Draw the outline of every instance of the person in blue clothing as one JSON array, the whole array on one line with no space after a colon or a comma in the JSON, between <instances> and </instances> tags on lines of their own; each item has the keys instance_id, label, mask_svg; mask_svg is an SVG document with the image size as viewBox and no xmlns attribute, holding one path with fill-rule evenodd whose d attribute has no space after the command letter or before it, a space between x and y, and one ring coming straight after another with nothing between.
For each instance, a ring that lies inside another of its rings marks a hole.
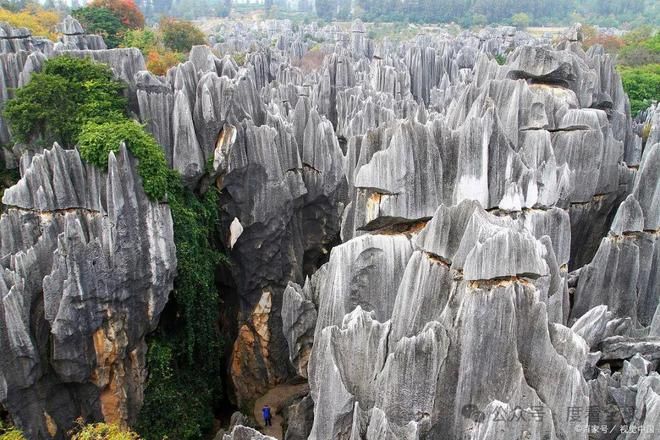
<instances>
[{"instance_id":1,"label":"person in blue clothing","mask_svg":"<svg viewBox=\"0 0 660 440\"><path fill-rule=\"evenodd\" d=\"M265 426L272 426L272 419L271 410L269 406L268 405L264 405L262 409L262 415L264 420Z\"/></svg>"}]
</instances>

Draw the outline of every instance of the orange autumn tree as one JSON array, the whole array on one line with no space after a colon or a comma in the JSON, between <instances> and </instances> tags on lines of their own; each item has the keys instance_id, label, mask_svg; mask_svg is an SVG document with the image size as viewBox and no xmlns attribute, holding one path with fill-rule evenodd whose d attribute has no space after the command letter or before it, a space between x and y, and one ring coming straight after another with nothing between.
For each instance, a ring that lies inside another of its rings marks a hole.
<instances>
[{"instance_id":1,"label":"orange autumn tree","mask_svg":"<svg viewBox=\"0 0 660 440\"><path fill-rule=\"evenodd\" d=\"M161 48L152 48L148 53L146 59L146 66L148 70L157 75L165 75L168 69L186 60L183 54Z\"/></svg>"},{"instance_id":2,"label":"orange autumn tree","mask_svg":"<svg viewBox=\"0 0 660 440\"><path fill-rule=\"evenodd\" d=\"M144 27L144 16L135 3L134 0L93 0L88 6L108 9L114 13L120 20L123 25L130 29L139 29Z\"/></svg>"}]
</instances>

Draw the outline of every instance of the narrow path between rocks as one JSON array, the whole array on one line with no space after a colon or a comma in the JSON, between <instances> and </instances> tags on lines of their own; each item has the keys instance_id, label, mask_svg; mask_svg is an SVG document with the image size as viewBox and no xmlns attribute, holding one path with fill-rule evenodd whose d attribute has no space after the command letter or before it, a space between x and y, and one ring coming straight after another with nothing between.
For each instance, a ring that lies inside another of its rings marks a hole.
<instances>
[{"instance_id":1,"label":"narrow path between rocks","mask_svg":"<svg viewBox=\"0 0 660 440\"><path fill-rule=\"evenodd\" d=\"M301 384L281 384L271 389L263 396L256 400L254 407L253 414L259 426L261 432L269 436L274 437L279 440L283 440L284 436L282 425L283 421L282 412L286 403L295 397L301 397L305 395L309 392L309 387L306 382ZM262 407L267 404L270 406L272 417L272 426L266 427L262 416Z\"/></svg>"}]
</instances>

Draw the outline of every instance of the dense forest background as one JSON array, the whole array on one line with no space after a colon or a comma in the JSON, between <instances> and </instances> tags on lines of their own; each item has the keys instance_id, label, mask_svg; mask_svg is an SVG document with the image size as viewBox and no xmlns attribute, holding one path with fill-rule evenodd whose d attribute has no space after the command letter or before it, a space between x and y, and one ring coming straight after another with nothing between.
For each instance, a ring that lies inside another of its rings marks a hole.
<instances>
[{"instance_id":1,"label":"dense forest background","mask_svg":"<svg viewBox=\"0 0 660 440\"><path fill-rule=\"evenodd\" d=\"M353 9L353 15L368 21L380 20L385 21L406 21L422 23L455 22L464 26L481 25L493 23L514 24L518 21L526 21L531 25L539 25L564 24L576 21L582 21L605 26L619 26L625 23L632 24L648 23L657 25L660 20L660 8L657 1L651 0L630 1L626 0L556 0L552 1L538 0L357 0ZM338 4L336 13L334 3L351 0L317 0L316 7L319 16L336 16L344 13L345 7Z\"/></svg>"},{"instance_id":2,"label":"dense forest background","mask_svg":"<svg viewBox=\"0 0 660 440\"><path fill-rule=\"evenodd\" d=\"M195 19L203 17L227 17L233 10L242 12L261 9L277 14L298 14L311 18L316 16L325 20L346 20L358 18L368 21L422 23L456 23L462 26L476 26L488 24L525 24L537 26L563 25L578 21L609 27L633 27L645 24L656 26L660 25L660 2L653 0L558 0L551 1L538 0L135 0L149 22L156 22L163 16L172 16L188 19ZM50 9L76 9L86 5L86 0L40 0L41 4ZM30 0L0 0L0 6L22 8Z\"/></svg>"}]
</instances>

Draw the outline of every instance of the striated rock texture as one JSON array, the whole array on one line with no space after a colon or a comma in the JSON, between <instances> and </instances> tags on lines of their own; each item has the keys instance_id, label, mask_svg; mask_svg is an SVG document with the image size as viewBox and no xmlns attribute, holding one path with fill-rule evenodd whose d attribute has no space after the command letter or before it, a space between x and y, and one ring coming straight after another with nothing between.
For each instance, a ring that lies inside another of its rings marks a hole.
<instances>
[{"instance_id":1,"label":"striated rock texture","mask_svg":"<svg viewBox=\"0 0 660 440\"><path fill-rule=\"evenodd\" d=\"M102 36L98 35L92 35L86 34L81 24L74 18L68 15L58 26L58 30L61 34L60 41L55 44L54 48L57 50L63 50L67 49L72 50L102 50L107 48Z\"/></svg>"},{"instance_id":2,"label":"striated rock texture","mask_svg":"<svg viewBox=\"0 0 660 440\"><path fill-rule=\"evenodd\" d=\"M346 189L346 180L343 170L344 157L331 123L320 114L304 95L280 111L262 100L265 88L274 78L279 60L267 49L251 54L245 67L240 69L231 57L217 58L207 46L195 46L188 61L171 69L163 79L142 71L136 76L137 96L141 118L163 146L169 163L180 172L189 187L203 189L213 184L222 190L221 202L227 227L227 247L231 249L232 269L240 305L237 339L234 344L230 368L238 404L248 402L292 375L280 317L283 293L289 281L301 282L316 269L339 232Z\"/></svg>"},{"instance_id":3,"label":"striated rock texture","mask_svg":"<svg viewBox=\"0 0 660 440\"><path fill-rule=\"evenodd\" d=\"M275 437L266 436L251 428L239 425L239 426L234 427L230 434L225 434L222 440L275 440Z\"/></svg>"},{"instance_id":4,"label":"striated rock texture","mask_svg":"<svg viewBox=\"0 0 660 440\"><path fill-rule=\"evenodd\" d=\"M2 251L0 286L0 351L0 401L30 439L63 438L77 417L126 424L133 423L141 406L145 380L146 334L155 328L173 285L176 263L171 214L167 205L148 200L135 169L136 163L123 145L117 154L110 153L107 174L83 162L76 150L64 150L56 145L33 158L23 169L21 181L5 191L2 202L8 208L0 219L0 247Z\"/></svg>"},{"instance_id":5,"label":"striated rock texture","mask_svg":"<svg viewBox=\"0 0 660 440\"><path fill-rule=\"evenodd\" d=\"M109 53L101 36L86 34L78 21L68 15L58 26L57 31L61 34L60 41L55 43L43 37L33 37L30 30L23 28L14 28L5 23L0 21L0 105L13 97L14 90L28 82L32 73L40 71L44 61L57 53L70 50L75 51L82 50L89 54L98 54L97 56L89 55L96 59L110 64L119 76L131 83L134 75L138 70L144 70L145 66L138 49L128 49L139 56L138 68L134 70L128 75L122 75L126 69L118 68L120 64L126 64L118 59L113 60L101 54ZM5 121L0 114L0 144L9 145L11 140L9 130Z\"/></svg>"},{"instance_id":6,"label":"striated rock texture","mask_svg":"<svg viewBox=\"0 0 660 440\"><path fill-rule=\"evenodd\" d=\"M615 438L588 434L589 414L612 412L608 426L657 426L660 321L658 267L660 118L657 107L649 110L651 133L645 144L637 134L613 59L597 46L583 52L577 27L556 45L510 28L490 28L453 36L441 29L399 44L369 39L364 23L355 22L348 33L337 24L319 28L313 23L294 32L289 22L268 20L252 28L242 23L223 24L223 43L192 47L188 59L160 77L144 71L144 60L137 49L95 50L74 21L67 19L62 28L66 37L55 46L39 48L20 30L4 30L2 84L24 84L46 58L64 52L108 63L127 84L133 111L162 145L169 165L180 172L187 186L200 193L214 185L221 191L222 222L239 309L229 368L236 404L247 405L293 375L308 379L311 394L288 408L289 439L562 439ZM144 357L143 335L154 326L168 293L174 266L168 208L146 202L132 170L120 181L72 163L78 154L55 149L26 162L23 180L4 195L10 208L0 223L2 246L7 246L5 323L0 338L15 360L1 364L0 397L34 437L56 436L77 415L131 423L139 406ZM118 217L117 185L136 185L134 192L120 190L124 201L134 194L136 208ZM265 438L252 429L236 425L224 439ZM85 251L103 256L104 276L97 276ZM133 170L124 151L112 166ZM324 42L313 52L307 33ZM78 295L88 285L95 286L93 298ZM248 52L242 66L230 54ZM39 277L21 275L37 266ZM646 438L619 432L623 439ZM501 66L493 55L506 56Z\"/></svg>"},{"instance_id":7,"label":"striated rock texture","mask_svg":"<svg viewBox=\"0 0 660 440\"><path fill-rule=\"evenodd\" d=\"M639 169L636 174L632 193L620 205L614 218L609 235L602 240L592 261L581 269L575 295L576 300L571 313L571 318L579 318L591 308L600 304L607 304L614 317L631 319L631 325L647 327L651 325L660 300L660 241L660 142L646 147Z\"/></svg>"},{"instance_id":8,"label":"striated rock texture","mask_svg":"<svg viewBox=\"0 0 660 440\"><path fill-rule=\"evenodd\" d=\"M549 237L561 229L562 218L549 212L527 217L495 216L484 211L478 202L466 201L454 207L440 206L429 222L419 229L397 234L364 234L333 249L330 259L313 287L317 296L318 318L308 371L315 413L314 424L309 438L349 438L356 433L366 439L391 438L460 438L476 431L475 438L489 438L487 432L504 432L504 438L517 438L529 431L536 437L549 432L553 438L577 438L574 433L587 422L563 422L568 407L589 406L588 386L581 373L589 346L562 324L569 306L564 272L560 269L556 252ZM495 414L521 412L527 416L533 410L546 415L534 423L498 423Z\"/></svg>"},{"instance_id":9,"label":"striated rock texture","mask_svg":"<svg viewBox=\"0 0 660 440\"><path fill-rule=\"evenodd\" d=\"M360 80L370 64L355 64L340 88L331 80L328 97L316 103L331 120L336 115L325 107L337 102L337 131L346 137L345 164L349 200L342 217L341 244L333 248L328 262L302 283L290 283L285 292L282 318L291 364L310 384L315 416L308 439L516 439L638 438L618 430L625 423L653 430L655 420L649 418L657 404L656 372L660 360L657 245L660 196L655 138L643 145L633 132L628 102L610 58L597 48L585 53L575 41L564 41L554 48L529 41L515 47L502 67L489 58L497 46L472 46L461 37L441 47L426 39L427 47L404 47L410 79L399 77L412 93L400 93L401 86L387 86L387 100ZM612 437L589 434L590 417L612 412L608 426L618 432ZM376 49L375 68L400 63L394 53ZM393 84L381 69L374 84Z\"/></svg>"}]
</instances>

